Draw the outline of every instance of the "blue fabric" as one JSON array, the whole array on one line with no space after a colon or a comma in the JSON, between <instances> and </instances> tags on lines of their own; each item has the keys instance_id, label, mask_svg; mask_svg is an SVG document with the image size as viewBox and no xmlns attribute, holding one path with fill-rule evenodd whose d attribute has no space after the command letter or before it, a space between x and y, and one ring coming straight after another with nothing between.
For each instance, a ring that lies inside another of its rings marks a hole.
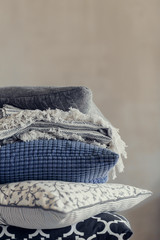
<instances>
[{"instance_id":1,"label":"blue fabric","mask_svg":"<svg viewBox=\"0 0 160 240\"><path fill-rule=\"evenodd\" d=\"M25 142L17 142L10 144L5 145L0 148L0 184L29 180L54 180L74 182L97 183L103 183L107 181L107 174L110 169L115 165L117 161L119 156L115 153L105 148L102 148L91 144L87 144L79 141L61 140L60 139L54 140L47 140L43 139L41 140L37 140Z\"/></svg>"},{"instance_id":2,"label":"blue fabric","mask_svg":"<svg viewBox=\"0 0 160 240\"><path fill-rule=\"evenodd\" d=\"M39 230L29 229L20 228L11 226L0 226L0 232L1 240L25 240L29 239L36 240L56 240L60 239L63 240L88 239L105 240L103 239L112 240L119 240L117 239L125 240L129 239L132 235L132 231L127 220L122 216L117 215L119 214L114 214L107 212L109 213L102 213L94 217L89 218L72 226L56 229Z\"/></svg>"}]
</instances>

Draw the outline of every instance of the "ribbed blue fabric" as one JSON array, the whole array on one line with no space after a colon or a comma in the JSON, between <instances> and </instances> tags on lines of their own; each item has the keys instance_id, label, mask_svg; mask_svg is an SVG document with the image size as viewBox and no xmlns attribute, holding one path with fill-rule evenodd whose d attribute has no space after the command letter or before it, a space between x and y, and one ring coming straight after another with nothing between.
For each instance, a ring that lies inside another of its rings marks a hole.
<instances>
[{"instance_id":1,"label":"ribbed blue fabric","mask_svg":"<svg viewBox=\"0 0 160 240\"><path fill-rule=\"evenodd\" d=\"M92 144L87 144L79 141L61 140L60 139L54 140L47 140L43 139L41 140L37 140L25 142L17 142L10 144L5 145L0 148L0 184L29 180L55 180L73 182L98 183L103 183L107 181L107 174L110 169L115 165L117 161L119 156L115 153L107 149L96 146Z\"/></svg>"}]
</instances>

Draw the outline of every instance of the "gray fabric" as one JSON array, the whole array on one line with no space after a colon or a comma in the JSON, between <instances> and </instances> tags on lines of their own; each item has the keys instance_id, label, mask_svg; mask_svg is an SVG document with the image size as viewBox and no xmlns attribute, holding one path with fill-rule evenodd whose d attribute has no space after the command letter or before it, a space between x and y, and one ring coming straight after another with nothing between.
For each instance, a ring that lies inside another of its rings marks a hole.
<instances>
[{"instance_id":1,"label":"gray fabric","mask_svg":"<svg viewBox=\"0 0 160 240\"><path fill-rule=\"evenodd\" d=\"M0 121L0 146L7 143L14 142L20 139L22 140L22 134L29 133L32 131L37 131L43 133L47 133L49 138L56 138L54 137L62 138L66 137L68 139L75 139L75 136L77 136L79 140L85 141L87 143L97 142L97 143L108 146L112 139L112 133L110 128L103 127L99 125L91 123L92 122L76 121L72 120L68 121L61 120L53 117L51 111L30 110L30 113L33 117L34 113L37 117L28 122L29 115L27 115L28 111L19 109L9 105L5 105L3 108L4 117ZM3 125L7 122L7 117L9 117L11 122L17 119L17 114L21 114L22 112L21 120L15 122L14 126L10 127L9 126L5 129ZM21 121L23 119L27 119L23 121L23 125ZM65 114L63 111L61 111L62 115ZM45 111L45 112L42 119L42 113L43 115Z\"/></svg>"},{"instance_id":2,"label":"gray fabric","mask_svg":"<svg viewBox=\"0 0 160 240\"><path fill-rule=\"evenodd\" d=\"M112 139L111 138L111 129L108 128L104 129L98 126L97 127L92 124L85 126L88 124L78 123L73 123L75 122L63 124L59 123L59 124L55 123L43 122L37 122L37 123L26 126L14 128L10 130L0 130L0 144L3 145L3 143L7 143L6 139L8 139L8 142L14 142L21 138L21 134L23 134L32 131L37 131L43 133L47 133L50 138L52 138L52 136L60 138L64 138L63 136L67 137L67 139L74 139L73 135L76 135L84 139L85 142L88 143L96 142L100 144L104 144L108 146ZM4 142L2 141L5 140Z\"/></svg>"},{"instance_id":3,"label":"gray fabric","mask_svg":"<svg viewBox=\"0 0 160 240\"><path fill-rule=\"evenodd\" d=\"M75 87L6 87L0 88L0 108L3 107L3 104L10 104L16 107L24 109L33 109L31 110L37 109L44 110L48 108L55 109L57 108L66 111L71 107L79 109L83 113L87 113L93 115L100 115L103 119L108 121L94 102L92 96L92 92L89 88L81 86L80 87ZM2 113L0 109L0 118L2 117Z\"/></svg>"},{"instance_id":4,"label":"gray fabric","mask_svg":"<svg viewBox=\"0 0 160 240\"><path fill-rule=\"evenodd\" d=\"M92 100L92 94L91 90L86 87L80 87L76 86L78 87L6 87L0 88L0 108L2 108L4 103L5 104L9 104L23 109L33 109L31 110L37 109L44 110L49 108L54 109L58 108L64 111L66 111L71 107L78 109L82 112L84 113L88 113Z\"/></svg>"},{"instance_id":5,"label":"gray fabric","mask_svg":"<svg viewBox=\"0 0 160 240\"><path fill-rule=\"evenodd\" d=\"M3 116L3 113L1 108L0 111L0 120Z\"/></svg>"}]
</instances>

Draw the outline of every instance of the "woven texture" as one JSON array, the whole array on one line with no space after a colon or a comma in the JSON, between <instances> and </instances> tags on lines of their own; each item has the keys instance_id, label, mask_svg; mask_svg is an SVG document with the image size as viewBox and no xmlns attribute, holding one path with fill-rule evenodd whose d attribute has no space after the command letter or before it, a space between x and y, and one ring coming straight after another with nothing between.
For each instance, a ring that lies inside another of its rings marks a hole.
<instances>
[{"instance_id":1,"label":"woven texture","mask_svg":"<svg viewBox=\"0 0 160 240\"><path fill-rule=\"evenodd\" d=\"M29 180L55 180L73 182L98 183L103 183L107 181L107 174L110 169L115 165L118 159L118 155L105 148L102 148L91 144L87 144L82 142L76 141L60 140L47 140L43 139L41 140L37 140L26 142L18 142L11 144L4 145L0 149L0 184L6 183L22 181Z\"/></svg>"}]
</instances>

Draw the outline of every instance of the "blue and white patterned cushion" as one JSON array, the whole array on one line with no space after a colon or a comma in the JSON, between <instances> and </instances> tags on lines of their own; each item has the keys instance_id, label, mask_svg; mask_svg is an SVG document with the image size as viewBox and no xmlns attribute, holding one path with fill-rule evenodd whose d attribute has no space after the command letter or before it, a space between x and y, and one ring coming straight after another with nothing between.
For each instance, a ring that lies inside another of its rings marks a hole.
<instances>
[{"instance_id":1,"label":"blue and white patterned cushion","mask_svg":"<svg viewBox=\"0 0 160 240\"><path fill-rule=\"evenodd\" d=\"M79 141L59 140L47 140L43 139L41 140L37 140L25 142L17 142L5 145L0 148L0 184L6 183L23 181L30 180L55 180L72 182L99 183L103 183L107 181L107 176L108 172L116 163L118 159L118 155L115 153L105 148L102 148L91 144L87 144Z\"/></svg>"},{"instance_id":2,"label":"blue and white patterned cushion","mask_svg":"<svg viewBox=\"0 0 160 240\"><path fill-rule=\"evenodd\" d=\"M38 229L46 229L59 228L71 225L100 213L108 211L124 211L134 206L151 195L150 191L126 185L109 183L100 184L82 183L77 183L58 181L29 181L24 182L14 183L0 185L0 224L11 225L25 228Z\"/></svg>"},{"instance_id":3,"label":"blue and white patterned cushion","mask_svg":"<svg viewBox=\"0 0 160 240\"><path fill-rule=\"evenodd\" d=\"M126 240L130 238L132 234L132 230L131 230L129 222L124 217L117 214L108 212L109 213L102 213L86 220L70 226L64 228L54 229L37 230L31 229L27 229L10 226L0 226L0 239L3 240L30 240L28 239L35 240L74 240L76 239L87 240L91 239L96 240L105 240L103 239L112 240Z\"/></svg>"}]
</instances>

